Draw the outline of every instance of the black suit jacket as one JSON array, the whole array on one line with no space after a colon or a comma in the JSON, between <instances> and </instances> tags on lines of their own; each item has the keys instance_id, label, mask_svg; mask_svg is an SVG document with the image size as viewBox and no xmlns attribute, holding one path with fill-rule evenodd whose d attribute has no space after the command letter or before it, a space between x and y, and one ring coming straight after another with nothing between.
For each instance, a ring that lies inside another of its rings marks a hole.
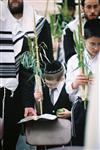
<instances>
[{"instance_id":1,"label":"black suit jacket","mask_svg":"<svg viewBox=\"0 0 100 150\"><path fill-rule=\"evenodd\" d=\"M44 96L43 103L43 113L55 114L56 116L56 113L57 109L64 108L69 109L67 110L71 110L71 102L69 100L69 96L66 92L65 87L65 85L64 85L58 98L57 103L56 101L55 105L53 105L50 99L49 90L47 86L44 87L43 92L43 98Z\"/></svg>"}]
</instances>

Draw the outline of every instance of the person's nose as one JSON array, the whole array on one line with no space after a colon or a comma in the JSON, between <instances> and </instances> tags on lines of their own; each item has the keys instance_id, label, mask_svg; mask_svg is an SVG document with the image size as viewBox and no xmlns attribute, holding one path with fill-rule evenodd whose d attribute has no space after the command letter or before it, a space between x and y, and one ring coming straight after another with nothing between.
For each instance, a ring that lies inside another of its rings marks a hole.
<instances>
[{"instance_id":1,"label":"person's nose","mask_svg":"<svg viewBox=\"0 0 100 150\"><path fill-rule=\"evenodd\" d=\"M98 44L96 44L94 48L96 49L94 50L100 50L100 45Z\"/></svg>"},{"instance_id":2,"label":"person's nose","mask_svg":"<svg viewBox=\"0 0 100 150\"><path fill-rule=\"evenodd\" d=\"M95 12L95 8L93 6L91 9L92 14L93 13Z\"/></svg>"}]
</instances>

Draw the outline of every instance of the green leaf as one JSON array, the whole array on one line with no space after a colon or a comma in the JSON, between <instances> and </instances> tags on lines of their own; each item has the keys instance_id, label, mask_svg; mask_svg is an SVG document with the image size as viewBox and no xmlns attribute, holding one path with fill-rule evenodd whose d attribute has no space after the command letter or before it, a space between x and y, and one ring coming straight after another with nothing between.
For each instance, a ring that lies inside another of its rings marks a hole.
<instances>
[{"instance_id":1,"label":"green leaf","mask_svg":"<svg viewBox=\"0 0 100 150\"><path fill-rule=\"evenodd\" d=\"M33 74L29 79L29 80L33 78L33 77L36 73L40 76L42 76L42 72L40 68L38 67L37 66L36 51L34 41L31 41L33 40L29 37L27 37L28 41L29 51L24 52L21 57L21 64L27 69L31 69L33 73ZM42 48L47 46L45 45L47 44L42 43L41 46ZM32 45L33 43L33 47Z\"/></svg>"}]
</instances>

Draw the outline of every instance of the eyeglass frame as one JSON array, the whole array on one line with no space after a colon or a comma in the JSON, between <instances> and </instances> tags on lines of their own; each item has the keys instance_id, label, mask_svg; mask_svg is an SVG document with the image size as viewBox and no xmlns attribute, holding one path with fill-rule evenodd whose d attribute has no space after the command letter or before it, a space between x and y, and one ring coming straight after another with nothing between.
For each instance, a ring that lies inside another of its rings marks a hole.
<instances>
[{"instance_id":1,"label":"eyeglass frame","mask_svg":"<svg viewBox=\"0 0 100 150\"><path fill-rule=\"evenodd\" d=\"M100 49L100 43L96 43L91 42L87 43L90 45L88 46L94 49L96 49L98 46Z\"/></svg>"}]
</instances>

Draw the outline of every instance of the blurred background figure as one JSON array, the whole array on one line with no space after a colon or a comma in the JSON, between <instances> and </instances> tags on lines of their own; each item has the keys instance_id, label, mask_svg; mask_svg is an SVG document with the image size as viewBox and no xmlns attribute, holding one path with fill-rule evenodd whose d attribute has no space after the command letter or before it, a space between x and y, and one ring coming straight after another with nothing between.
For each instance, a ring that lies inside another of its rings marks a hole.
<instances>
[{"instance_id":1,"label":"blurred background figure","mask_svg":"<svg viewBox=\"0 0 100 150\"><path fill-rule=\"evenodd\" d=\"M56 55L59 55L59 51L60 47L61 37L63 30L68 23L75 18L76 7L77 3L76 5L75 0L62 0L62 2L58 2L55 4L58 8L59 11L57 11L59 12L55 14L50 16L51 28L52 35L53 39L53 44L54 58L56 59L58 58L56 57L60 57Z\"/></svg>"},{"instance_id":2,"label":"blurred background figure","mask_svg":"<svg viewBox=\"0 0 100 150\"><path fill-rule=\"evenodd\" d=\"M61 3L57 3L59 11L60 12L58 16L59 16L60 20L59 18L60 24L62 24L62 30L66 25L66 24L75 18L76 7L77 3L75 3L75 0L62 0L62 2Z\"/></svg>"}]
</instances>

